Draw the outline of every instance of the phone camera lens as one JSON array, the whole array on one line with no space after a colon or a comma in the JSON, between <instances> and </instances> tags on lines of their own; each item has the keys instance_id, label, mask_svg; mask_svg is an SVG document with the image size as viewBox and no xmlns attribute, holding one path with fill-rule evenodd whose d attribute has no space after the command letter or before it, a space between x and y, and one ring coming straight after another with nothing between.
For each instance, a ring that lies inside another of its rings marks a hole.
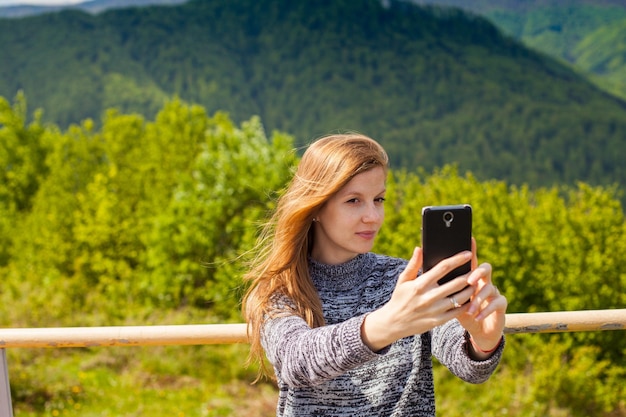
<instances>
[{"instance_id":1,"label":"phone camera lens","mask_svg":"<svg viewBox=\"0 0 626 417\"><path fill-rule=\"evenodd\" d=\"M446 225L446 227L450 227L454 217L453 213L449 211L448 211L443 214L443 220Z\"/></svg>"}]
</instances>

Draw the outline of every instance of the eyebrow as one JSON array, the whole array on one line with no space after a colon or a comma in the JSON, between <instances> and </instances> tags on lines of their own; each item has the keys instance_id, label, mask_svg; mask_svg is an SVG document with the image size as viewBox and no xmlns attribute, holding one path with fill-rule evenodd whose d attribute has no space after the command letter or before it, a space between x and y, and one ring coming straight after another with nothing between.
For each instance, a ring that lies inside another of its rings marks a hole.
<instances>
[{"instance_id":1,"label":"eyebrow","mask_svg":"<svg viewBox=\"0 0 626 417\"><path fill-rule=\"evenodd\" d=\"M359 191L355 191L348 189L344 190L342 190L337 193L338 196L351 196L349 195L358 196L362 196L366 194L364 193ZM380 191L374 194L377 196L386 193L386 187Z\"/></svg>"}]
</instances>

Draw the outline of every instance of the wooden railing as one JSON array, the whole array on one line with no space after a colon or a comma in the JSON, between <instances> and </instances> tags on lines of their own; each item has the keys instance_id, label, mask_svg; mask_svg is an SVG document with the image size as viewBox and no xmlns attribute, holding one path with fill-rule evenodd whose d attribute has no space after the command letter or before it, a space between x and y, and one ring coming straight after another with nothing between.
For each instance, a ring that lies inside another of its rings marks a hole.
<instances>
[{"instance_id":1,"label":"wooden railing","mask_svg":"<svg viewBox=\"0 0 626 417\"><path fill-rule=\"evenodd\" d=\"M0 417L13 417L5 348L61 348L84 347L133 346L191 345L218 344L247 343L246 324L232 324L137 326L86 327L41 328L10 328L0 329ZM524 313L512 313L506 315L505 334L536 333L547 333L620 330L626 329L626 308L612 310L597 310L558 312Z\"/></svg>"}]
</instances>

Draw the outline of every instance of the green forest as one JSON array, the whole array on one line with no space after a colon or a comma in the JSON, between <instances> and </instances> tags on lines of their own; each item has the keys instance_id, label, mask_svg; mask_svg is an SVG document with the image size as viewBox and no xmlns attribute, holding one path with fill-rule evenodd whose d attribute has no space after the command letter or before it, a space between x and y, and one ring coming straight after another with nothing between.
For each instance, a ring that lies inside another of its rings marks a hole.
<instances>
[{"instance_id":1,"label":"green forest","mask_svg":"<svg viewBox=\"0 0 626 417\"><path fill-rule=\"evenodd\" d=\"M593 0L560 1L526 0L522 2L515 0L493 0L469 2L465 0L409 0L414 3L424 5L435 5L441 7L457 7L488 18L505 33L523 42L527 47L547 54L567 64L588 77L600 87L611 94L626 99L626 58L624 54L626 46L626 4L618 0L599 1Z\"/></svg>"},{"instance_id":2,"label":"green forest","mask_svg":"<svg viewBox=\"0 0 626 417\"><path fill-rule=\"evenodd\" d=\"M171 96L203 106L209 113L224 111L237 125L258 115L267 136L276 130L290 133L299 147L319 135L338 130L357 130L381 138L396 168L431 170L451 162L481 180L498 179L517 185L546 186L583 182L606 186L626 183L626 101L598 88L571 66L522 45L486 19L457 9L424 7L401 1L355 0L296 2L289 0L193 0L180 6L116 9L93 15L75 10L17 19L0 19L0 96L11 99L22 90L33 109L42 109L42 123L56 123L62 130L89 118L100 128L100 121L109 107L128 113L136 113L152 119ZM606 45L597 53L610 53L612 40L591 45Z\"/></svg>"},{"instance_id":3,"label":"green forest","mask_svg":"<svg viewBox=\"0 0 626 417\"><path fill-rule=\"evenodd\" d=\"M240 322L241 277L257 234L299 159L294 136L276 131L268 137L258 116L237 124L224 112L209 113L203 106L170 99L153 119L110 109L98 125L89 118L66 129L42 121L40 111L29 111L26 98L20 94L13 100L0 99L0 277L0 327L46 327L215 323ZM396 168L389 173L385 224L374 251L407 258L419 241L420 209L425 205L464 202L474 205L474 233L479 245L479 258L494 265L494 281L509 300L508 313L623 308L626 303L625 224L617 187L585 184L531 188L494 180L482 181L450 164L431 171ZM72 349L7 349L9 375L16 416L273 416L277 392L271 380L252 385L257 370L245 365L246 345L96 348ZM624 377L626 365L622 330L582 333L509 335L502 365L489 382L473 387L456 379L441 367L435 366L439 416L626 416Z\"/></svg>"},{"instance_id":4,"label":"green forest","mask_svg":"<svg viewBox=\"0 0 626 417\"><path fill-rule=\"evenodd\" d=\"M562 7L535 2L535 6L525 10L504 10L496 5L492 10L485 13L496 24L517 38L523 40L526 45L554 56L572 64L590 76L599 86L615 95L626 99L626 7L618 2L614 4L593 2L583 2Z\"/></svg>"}]
</instances>

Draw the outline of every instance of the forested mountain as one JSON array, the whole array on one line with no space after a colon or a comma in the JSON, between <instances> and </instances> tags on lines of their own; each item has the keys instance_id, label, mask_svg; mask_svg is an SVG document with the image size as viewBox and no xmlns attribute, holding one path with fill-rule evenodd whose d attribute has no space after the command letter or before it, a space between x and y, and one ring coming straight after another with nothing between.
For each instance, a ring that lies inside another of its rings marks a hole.
<instances>
[{"instance_id":1,"label":"forested mountain","mask_svg":"<svg viewBox=\"0 0 626 417\"><path fill-rule=\"evenodd\" d=\"M0 22L0 328L44 328L240 322L241 295L258 233L299 160L293 148L324 132L358 129L381 140L394 158L386 190L386 220L373 250L406 259L419 243L419 211L425 205L467 201L475 208L474 229L480 260L493 265L493 279L508 301L507 313L617 309L626 305L626 225L618 188L579 183L573 186L536 187L518 186L479 177L540 184L579 180L600 183L625 181L626 102L600 90L573 69L528 49L485 19L454 10L375 0L197 0L181 6L109 10L97 15L73 10ZM276 416L277 388L272 384L253 384L256 368L244 366L247 345L153 346L94 346L78 349L6 349L15 415L80 417L103 416ZM436 361L434 365L438 413L450 417L478 415L589 417L626 417L626 359L622 329L604 325L605 331L571 332L559 322L559 334L507 334L507 349L497 373L483 385L464 384ZM419 171L457 161L430 174Z\"/></svg>"},{"instance_id":2,"label":"forested mountain","mask_svg":"<svg viewBox=\"0 0 626 417\"><path fill-rule=\"evenodd\" d=\"M626 2L619 0L528 0L523 2L512 0L499 1L429 0L411 0L420 4L430 4L462 8L485 16L506 32L530 47L561 59L587 74L600 86L611 93L626 98Z\"/></svg>"},{"instance_id":3,"label":"forested mountain","mask_svg":"<svg viewBox=\"0 0 626 417\"><path fill-rule=\"evenodd\" d=\"M179 4L186 2L188 0L92 0L76 4L65 5L61 4L49 5L42 5L22 4L7 6L0 6L0 17L21 17L47 13L70 9L82 10L91 13L98 13L111 8L118 8L139 7L158 4L160 5Z\"/></svg>"},{"instance_id":4,"label":"forested mountain","mask_svg":"<svg viewBox=\"0 0 626 417\"><path fill-rule=\"evenodd\" d=\"M321 134L339 130L358 130L376 137L387 147L395 167L431 169L452 162L482 178L495 178L540 185L581 180L595 184L626 183L626 103L603 92L571 68L531 50L502 33L487 20L455 9L425 7L398 1L348 0L305 2L282 0L197 0L179 6L110 10L94 16L76 10L0 22L0 95L10 98L23 89L31 109L43 108L45 119L64 127L90 117L98 121L106 108L115 107L151 117L172 95L204 106L209 112L226 111L238 122L259 114L267 132L278 129L294 135L298 146Z\"/></svg>"}]
</instances>

